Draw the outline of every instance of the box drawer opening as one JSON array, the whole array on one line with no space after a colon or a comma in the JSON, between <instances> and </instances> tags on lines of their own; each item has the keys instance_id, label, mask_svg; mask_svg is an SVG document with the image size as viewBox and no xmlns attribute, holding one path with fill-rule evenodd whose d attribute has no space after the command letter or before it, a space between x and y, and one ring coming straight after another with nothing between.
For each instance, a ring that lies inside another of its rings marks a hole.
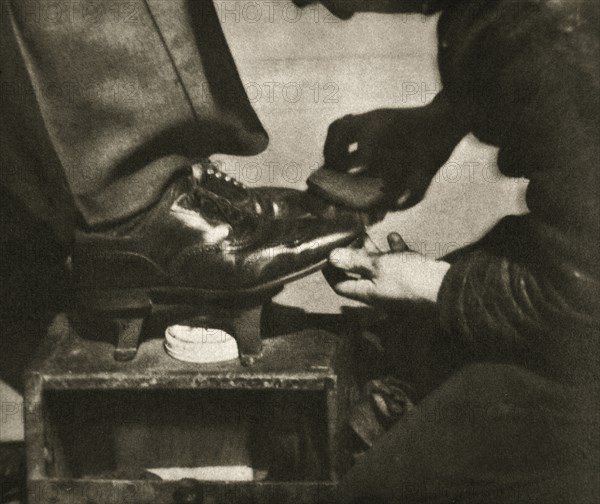
<instances>
[{"instance_id":1,"label":"box drawer opening","mask_svg":"<svg viewBox=\"0 0 600 504\"><path fill-rule=\"evenodd\" d=\"M326 481L331 473L327 437L327 425L324 393L318 391L236 390L77 390L45 391L43 395L45 459L46 476L56 478L124 480L193 478L209 481Z\"/></svg>"}]
</instances>

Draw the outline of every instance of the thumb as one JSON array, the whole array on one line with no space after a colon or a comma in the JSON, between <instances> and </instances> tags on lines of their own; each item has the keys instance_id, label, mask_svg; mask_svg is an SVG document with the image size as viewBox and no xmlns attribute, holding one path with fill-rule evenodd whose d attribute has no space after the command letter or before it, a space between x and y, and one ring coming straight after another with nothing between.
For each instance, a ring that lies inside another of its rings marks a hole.
<instances>
[{"instance_id":1,"label":"thumb","mask_svg":"<svg viewBox=\"0 0 600 504\"><path fill-rule=\"evenodd\" d=\"M409 247L400 235L400 234L394 232L389 234L387 238L390 249L390 251L396 253L409 251Z\"/></svg>"}]
</instances>

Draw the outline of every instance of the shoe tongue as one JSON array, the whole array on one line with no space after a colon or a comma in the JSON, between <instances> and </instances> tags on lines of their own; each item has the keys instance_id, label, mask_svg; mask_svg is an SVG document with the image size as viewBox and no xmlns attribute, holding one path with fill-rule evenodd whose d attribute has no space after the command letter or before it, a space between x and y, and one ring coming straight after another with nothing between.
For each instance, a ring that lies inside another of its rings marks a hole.
<instances>
[{"instance_id":1,"label":"shoe tongue","mask_svg":"<svg viewBox=\"0 0 600 504\"><path fill-rule=\"evenodd\" d=\"M213 193L228 200L231 204L242 204L247 203L250 199L250 195L247 189L240 185L234 184L229 177L226 179L226 175L219 171L215 166L210 163L199 163L192 166L192 174L197 183L202 189Z\"/></svg>"},{"instance_id":2,"label":"shoe tongue","mask_svg":"<svg viewBox=\"0 0 600 504\"><path fill-rule=\"evenodd\" d=\"M216 222L224 222L230 225L233 233L229 240L237 244L248 242L264 217L261 205L252 191L239 184L234 183L230 178L225 179L225 174L219 171L210 163L199 163L192 166L192 175L193 189L189 196L193 198L187 201L191 209L198 211L207 219Z\"/></svg>"}]
</instances>

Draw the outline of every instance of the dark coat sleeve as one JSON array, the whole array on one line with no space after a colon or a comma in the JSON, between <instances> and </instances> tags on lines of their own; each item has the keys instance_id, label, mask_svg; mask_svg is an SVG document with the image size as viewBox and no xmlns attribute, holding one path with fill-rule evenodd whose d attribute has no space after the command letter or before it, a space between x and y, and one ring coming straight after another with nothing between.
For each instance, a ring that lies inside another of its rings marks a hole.
<instances>
[{"instance_id":1,"label":"dark coat sleeve","mask_svg":"<svg viewBox=\"0 0 600 504\"><path fill-rule=\"evenodd\" d=\"M503 174L529 178L527 200L529 215L506 218L479 243L458 253L442 285L438 299L443 329L467 343L479 358L516 360L549 373L580 379L598 378L600 303L599 241L600 236L599 121L599 62L598 3L574 0L526 2L472 0L444 13L440 22L440 65L446 91L454 96L457 109L468 118L476 136L500 147L498 163Z\"/></svg>"}]
</instances>

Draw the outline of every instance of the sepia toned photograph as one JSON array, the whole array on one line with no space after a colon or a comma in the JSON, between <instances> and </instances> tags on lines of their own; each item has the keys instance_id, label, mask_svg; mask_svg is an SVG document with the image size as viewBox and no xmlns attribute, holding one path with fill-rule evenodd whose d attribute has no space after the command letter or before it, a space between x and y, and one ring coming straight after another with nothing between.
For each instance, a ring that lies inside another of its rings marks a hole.
<instances>
[{"instance_id":1,"label":"sepia toned photograph","mask_svg":"<svg viewBox=\"0 0 600 504\"><path fill-rule=\"evenodd\" d=\"M0 0L0 504L595 504L600 502L600 0Z\"/></svg>"}]
</instances>

